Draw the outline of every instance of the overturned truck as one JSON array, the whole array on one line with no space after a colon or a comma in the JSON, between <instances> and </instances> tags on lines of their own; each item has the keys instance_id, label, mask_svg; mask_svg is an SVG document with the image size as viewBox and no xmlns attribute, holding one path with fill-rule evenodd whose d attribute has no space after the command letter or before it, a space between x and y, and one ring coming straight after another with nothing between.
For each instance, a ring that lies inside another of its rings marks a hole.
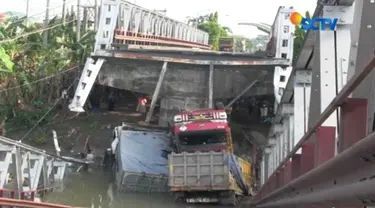
<instances>
[{"instance_id":1,"label":"overturned truck","mask_svg":"<svg viewBox=\"0 0 375 208\"><path fill-rule=\"evenodd\" d=\"M126 125L121 125L123 126L116 127L113 132L113 141L111 147L107 152L113 160L110 165L113 169L116 187L119 192L141 192L145 193L158 192L168 192L167 181L168 170L167 165L167 156L170 151L169 140L167 136L167 132L163 131L148 129L130 128Z\"/></svg>"}]
</instances>

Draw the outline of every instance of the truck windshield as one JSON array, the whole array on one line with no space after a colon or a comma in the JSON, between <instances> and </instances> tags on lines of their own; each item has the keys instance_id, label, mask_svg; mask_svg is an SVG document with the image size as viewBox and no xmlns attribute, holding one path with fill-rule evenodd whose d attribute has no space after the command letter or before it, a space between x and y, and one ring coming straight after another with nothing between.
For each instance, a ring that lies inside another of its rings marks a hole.
<instances>
[{"instance_id":1,"label":"truck windshield","mask_svg":"<svg viewBox=\"0 0 375 208\"><path fill-rule=\"evenodd\" d=\"M179 137L179 141L181 145L193 146L198 145L204 145L221 143L225 143L226 141L226 132L222 131L208 131L210 132L204 131L206 132L185 132L180 134Z\"/></svg>"}]
</instances>

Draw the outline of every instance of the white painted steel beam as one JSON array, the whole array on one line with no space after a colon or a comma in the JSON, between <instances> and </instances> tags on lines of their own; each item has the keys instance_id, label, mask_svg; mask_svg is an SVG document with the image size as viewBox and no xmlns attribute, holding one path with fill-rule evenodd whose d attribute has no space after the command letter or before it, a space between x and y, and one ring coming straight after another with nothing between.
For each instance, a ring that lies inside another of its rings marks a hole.
<instances>
[{"instance_id":1,"label":"white painted steel beam","mask_svg":"<svg viewBox=\"0 0 375 208\"><path fill-rule=\"evenodd\" d=\"M91 90L93 86L101 68L105 60L101 58L95 61L91 58L87 58L84 69L83 70L72 101L69 107L70 110L76 112L84 112L84 106L87 100Z\"/></svg>"},{"instance_id":2,"label":"white painted steel beam","mask_svg":"<svg viewBox=\"0 0 375 208\"><path fill-rule=\"evenodd\" d=\"M306 132L308 128L309 112L310 103L311 83L311 71L307 70L301 70L296 72L295 76L294 91L294 96L293 131L293 145L291 143L292 148L297 145L299 140ZM290 125L289 128L293 128Z\"/></svg>"},{"instance_id":3,"label":"white painted steel beam","mask_svg":"<svg viewBox=\"0 0 375 208\"><path fill-rule=\"evenodd\" d=\"M276 138L274 137L270 137L268 140L268 144L272 146L275 146L276 144Z\"/></svg>"},{"instance_id":4,"label":"white painted steel beam","mask_svg":"<svg viewBox=\"0 0 375 208\"><path fill-rule=\"evenodd\" d=\"M103 0L100 9L99 23L95 39L95 42L94 51L101 49L110 49L113 39L114 34L118 19L119 7L119 1L117 0L113 1L109 0Z\"/></svg>"},{"instance_id":5,"label":"white painted steel beam","mask_svg":"<svg viewBox=\"0 0 375 208\"><path fill-rule=\"evenodd\" d=\"M266 168L265 159L264 156L260 164L260 185L263 186L264 182L266 178L265 172L266 174Z\"/></svg>"},{"instance_id":6,"label":"white painted steel beam","mask_svg":"<svg viewBox=\"0 0 375 208\"><path fill-rule=\"evenodd\" d=\"M350 30L353 20L353 8L349 6L324 6L323 11L323 16L329 18L338 18L338 20L336 31L326 30L317 32L317 39L318 43L315 47L313 61L314 59L313 68L312 91L311 93L312 99L310 100L311 104L309 122L311 124L315 123L319 115L323 112L346 83L350 48ZM324 122L322 126L338 127L339 110L337 110ZM337 152L337 147L335 147L335 152Z\"/></svg>"},{"instance_id":7,"label":"white painted steel beam","mask_svg":"<svg viewBox=\"0 0 375 208\"><path fill-rule=\"evenodd\" d=\"M359 73L362 69L364 65L368 63L374 55L375 39L375 25L374 21L375 15L375 1L369 0L364 0L362 1L355 1L354 8L354 16L351 34L351 48L349 58L349 65L348 74L347 78L350 79L355 73ZM374 132L374 116L375 108L374 110L375 102L375 71L372 71L362 83L353 91L352 96L354 98L363 98L367 99L368 103L368 113L367 117L368 123L368 133Z\"/></svg>"},{"instance_id":8,"label":"white painted steel beam","mask_svg":"<svg viewBox=\"0 0 375 208\"><path fill-rule=\"evenodd\" d=\"M286 157L291 149L291 143L293 143L293 139L294 137L292 135L293 129L290 128L291 122L293 125L294 119L294 115L293 117L294 111L294 105L292 104L283 104L281 107L281 112L283 117L282 120L283 130L282 135L283 139L282 142L282 146L281 161Z\"/></svg>"},{"instance_id":9,"label":"white painted steel beam","mask_svg":"<svg viewBox=\"0 0 375 208\"><path fill-rule=\"evenodd\" d=\"M271 154L272 152L272 148L268 148L270 147L266 148L265 147L264 153L267 154Z\"/></svg>"},{"instance_id":10,"label":"white painted steel beam","mask_svg":"<svg viewBox=\"0 0 375 208\"><path fill-rule=\"evenodd\" d=\"M337 0L338 5L352 6L354 4L355 0Z\"/></svg>"},{"instance_id":11,"label":"white painted steel beam","mask_svg":"<svg viewBox=\"0 0 375 208\"><path fill-rule=\"evenodd\" d=\"M281 107L281 114L284 116L289 116L289 115L294 113L294 108L293 104L282 104Z\"/></svg>"},{"instance_id":12,"label":"white painted steel beam","mask_svg":"<svg viewBox=\"0 0 375 208\"><path fill-rule=\"evenodd\" d=\"M134 4L127 1L119 0L103 0L101 6L100 17L95 46L95 51L99 49L111 49L111 47L116 28L125 36L140 37L137 35L146 36L150 36L173 39L183 41L193 42L199 44L208 45L208 41L209 37L207 33L196 28L176 20L169 18L154 11L152 11Z\"/></svg>"},{"instance_id":13,"label":"white painted steel beam","mask_svg":"<svg viewBox=\"0 0 375 208\"><path fill-rule=\"evenodd\" d=\"M309 32L306 48L310 48L314 47L314 52L312 60L306 58L306 54L298 60L297 67L293 70L296 74L292 74L287 85L289 87L291 80L294 87L293 92L289 92L287 87L286 92L290 98L282 98L281 103L278 108L276 117L279 119L270 132L274 133L276 129L280 129L279 125L280 119L284 129L282 133L284 141L284 144L277 141L273 153L277 155L273 156L276 163L279 161L278 154L282 157L286 156L280 151L280 145L284 145L285 152L289 152L298 142L307 131L309 127L309 123L314 123L317 117L329 104L336 95L339 90L345 85L348 78L348 65L353 62L349 57L350 48L359 44L350 44L350 29L353 23L353 7L349 6L352 2L346 1L342 1L339 6L326 6L322 7L318 6L321 10L317 14L321 12L325 18L339 18L336 32L327 30L323 31ZM338 115L334 114L322 125L336 127ZM293 112L288 115L290 109L283 102L290 102L293 95ZM368 24L366 28L372 28ZM279 139L277 133L275 138ZM300 60L304 60L303 64ZM272 169L274 171L274 163Z\"/></svg>"}]
</instances>

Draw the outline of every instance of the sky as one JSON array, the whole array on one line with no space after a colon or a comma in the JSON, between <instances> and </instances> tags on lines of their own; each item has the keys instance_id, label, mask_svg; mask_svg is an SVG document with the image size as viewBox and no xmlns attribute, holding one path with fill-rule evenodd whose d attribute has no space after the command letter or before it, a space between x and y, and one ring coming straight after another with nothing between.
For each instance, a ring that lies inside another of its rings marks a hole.
<instances>
[{"instance_id":1,"label":"sky","mask_svg":"<svg viewBox=\"0 0 375 208\"><path fill-rule=\"evenodd\" d=\"M306 11L314 12L317 0L239 0L186 0L182 1L164 0L128 0L131 2L151 10L156 9L160 10L167 9L167 16L180 21L186 21L186 16L197 16L216 11L219 13L219 22L224 26L231 28L234 34L252 38L261 33L256 28L248 26L241 26L237 24L240 22L261 22L269 24L273 24L274 19L279 6L283 6L288 7L293 6L298 12L303 13ZM43 18L46 7L46 0L12 0L0 5L0 12L10 11L26 13L26 2L29 1L29 15L38 18ZM54 14L61 14L62 4L63 0L50 0L51 16ZM81 0L81 4L93 5L95 0ZM76 4L77 0L65 0L70 5ZM96 1L101 2L101 0Z\"/></svg>"}]
</instances>

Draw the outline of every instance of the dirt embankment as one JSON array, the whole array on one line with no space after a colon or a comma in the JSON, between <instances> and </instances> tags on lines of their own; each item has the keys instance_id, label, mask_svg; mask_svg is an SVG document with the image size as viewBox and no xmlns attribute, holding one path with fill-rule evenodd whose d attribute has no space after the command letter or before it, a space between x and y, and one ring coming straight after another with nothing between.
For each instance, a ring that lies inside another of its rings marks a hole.
<instances>
[{"instance_id":1,"label":"dirt embankment","mask_svg":"<svg viewBox=\"0 0 375 208\"><path fill-rule=\"evenodd\" d=\"M130 104L119 106L112 112L108 112L106 108L98 109L94 112L81 113L80 116L65 109L54 113L57 115L47 124L35 128L24 140L24 142L49 151L54 151L52 130L56 130L62 153L73 154L83 152L86 141L88 141L90 147L95 155L102 154L104 150L110 146L112 139L113 128L120 125L124 122L125 123L142 126L145 125L144 120L144 116L138 113L134 113L137 104L131 103ZM22 138L30 129L19 129L15 128L15 130L10 129L6 136L13 139L18 140ZM153 118L154 121L157 118Z\"/></svg>"},{"instance_id":2,"label":"dirt embankment","mask_svg":"<svg viewBox=\"0 0 375 208\"><path fill-rule=\"evenodd\" d=\"M54 112L50 121L45 125L37 127L25 138L24 142L54 152L52 130L56 130L62 151L66 154L77 154L84 151L85 142L88 141L92 150L95 155L102 155L105 149L109 147L112 140L112 136L113 128L123 123L150 127L144 123L145 116L135 112L136 111L137 99L132 92L124 92L116 104L113 112L108 112L106 104L101 105L99 109L78 115L68 110L66 105L63 109ZM237 155L250 160L252 153L253 143L260 144L266 140L264 136L268 131L269 126L255 124L231 122L232 134L236 156ZM23 137L30 129L21 129L12 126L7 133L7 137L17 140ZM156 110L151 122L151 127L156 125L158 116L158 110ZM246 113L239 113L242 115L246 115Z\"/></svg>"}]
</instances>

